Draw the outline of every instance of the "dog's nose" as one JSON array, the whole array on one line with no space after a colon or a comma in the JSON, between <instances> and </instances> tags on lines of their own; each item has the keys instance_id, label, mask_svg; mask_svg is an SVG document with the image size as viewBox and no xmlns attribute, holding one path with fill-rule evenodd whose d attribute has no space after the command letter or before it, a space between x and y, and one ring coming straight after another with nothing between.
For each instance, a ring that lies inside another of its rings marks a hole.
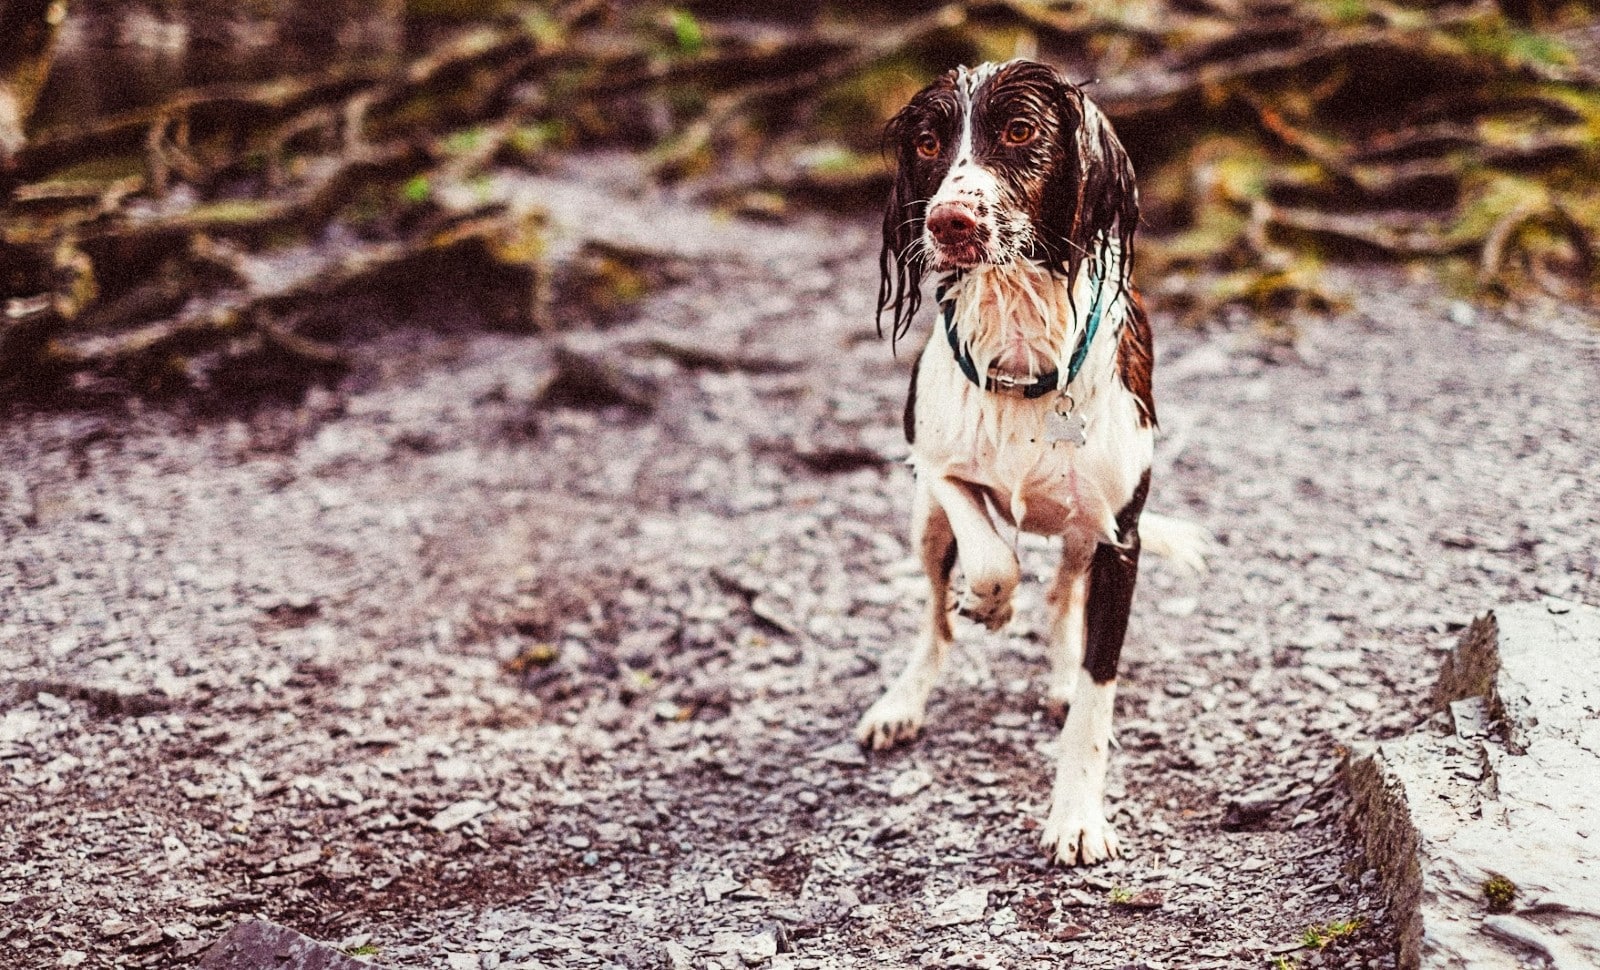
<instances>
[{"instance_id":1,"label":"dog's nose","mask_svg":"<svg viewBox=\"0 0 1600 970\"><path fill-rule=\"evenodd\" d=\"M977 228L976 221L971 212L964 207L956 204L947 203L936 206L927 216L926 225L938 243L945 246L959 246L971 241Z\"/></svg>"}]
</instances>

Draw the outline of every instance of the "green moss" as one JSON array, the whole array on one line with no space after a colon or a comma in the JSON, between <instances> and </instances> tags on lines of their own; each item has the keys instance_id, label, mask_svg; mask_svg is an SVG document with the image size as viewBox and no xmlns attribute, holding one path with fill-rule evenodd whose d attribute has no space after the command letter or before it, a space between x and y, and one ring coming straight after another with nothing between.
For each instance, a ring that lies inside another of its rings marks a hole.
<instances>
[{"instance_id":1,"label":"green moss","mask_svg":"<svg viewBox=\"0 0 1600 970\"><path fill-rule=\"evenodd\" d=\"M538 155L549 149L564 146L570 143L572 139L569 125L561 120L549 120L532 124L519 126L510 133L507 139L507 146L518 155L528 158Z\"/></svg>"},{"instance_id":2,"label":"green moss","mask_svg":"<svg viewBox=\"0 0 1600 970\"><path fill-rule=\"evenodd\" d=\"M482 144L484 136L483 128L474 127L450 133L444 140L443 147L448 154L455 155L462 155L470 153Z\"/></svg>"},{"instance_id":3,"label":"green moss","mask_svg":"<svg viewBox=\"0 0 1600 970\"><path fill-rule=\"evenodd\" d=\"M1549 204L1549 189L1537 180L1494 172L1478 172L1464 178L1462 202L1454 223L1447 233L1453 239L1474 240L1483 238L1508 214L1520 208L1531 212L1547 208Z\"/></svg>"},{"instance_id":4,"label":"green moss","mask_svg":"<svg viewBox=\"0 0 1600 970\"><path fill-rule=\"evenodd\" d=\"M554 46L560 44L565 38L565 30L561 23L547 10L541 7L534 7L522 13L521 22L524 29L535 41L544 46Z\"/></svg>"},{"instance_id":5,"label":"green moss","mask_svg":"<svg viewBox=\"0 0 1600 970\"><path fill-rule=\"evenodd\" d=\"M1348 26L1360 24L1368 20L1372 13L1370 5L1362 0L1324 0L1315 5L1322 8L1323 15L1331 24Z\"/></svg>"},{"instance_id":6,"label":"green moss","mask_svg":"<svg viewBox=\"0 0 1600 970\"><path fill-rule=\"evenodd\" d=\"M428 178L424 175L417 175L410 179L402 185L400 192L402 198L407 202L414 205L426 203L432 197L432 187Z\"/></svg>"},{"instance_id":7,"label":"green moss","mask_svg":"<svg viewBox=\"0 0 1600 970\"><path fill-rule=\"evenodd\" d=\"M98 157L54 171L51 178L62 181L110 181L131 176L143 175L147 170L148 161L143 154Z\"/></svg>"},{"instance_id":8,"label":"green moss","mask_svg":"<svg viewBox=\"0 0 1600 970\"><path fill-rule=\"evenodd\" d=\"M1302 945L1310 949L1321 950L1354 936L1365 926L1365 920L1359 917L1353 920L1339 921L1316 925L1307 928L1301 939Z\"/></svg>"},{"instance_id":9,"label":"green moss","mask_svg":"<svg viewBox=\"0 0 1600 970\"><path fill-rule=\"evenodd\" d=\"M236 224L256 221L266 217L275 206L271 203L257 200L238 199L221 201L198 206L189 212L188 216L193 222L213 225L224 224Z\"/></svg>"},{"instance_id":10,"label":"green moss","mask_svg":"<svg viewBox=\"0 0 1600 970\"><path fill-rule=\"evenodd\" d=\"M1516 886L1512 881L1500 874L1493 874L1480 885L1491 912L1500 913L1508 912L1511 908L1518 891Z\"/></svg>"},{"instance_id":11,"label":"green moss","mask_svg":"<svg viewBox=\"0 0 1600 970\"><path fill-rule=\"evenodd\" d=\"M805 151L796 159L803 168L812 174L826 178L836 176L855 176L864 172L877 170L882 164L876 156L866 155L837 144L821 144Z\"/></svg>"},{"instance_id":12,"label":"green moss","mask_svg":"<svg viewBox=\"0 0 1600 970\"><path fill-rule=\"evenodd\" d=\"M1577 58L1569 46L1553 36L1519 28L1504 19L1483 20L1477 19L1455 31L1455 38L1467 54L1492 58L1511 68L1534 67L1567 67L1576 64Z\"/></svg>"},{"instance_id":13,"label":"green moss","mask_svg":"<svg viewBox=\"0 0 1600 970\"><path fill-rule=\"evenodd\" d=\"M970 28L970 39L976 46L980 59L998 62L1010 60L1029 48L1036 46L1036 38L1031 30L1014 27L998 27L994 28Z\"/></svg>"},{"instance_id":14,"label":"green moss","mask_svg":"<svg viewBox=\"0 0 1600 970\"><path fill-rule=\"evenodd\" d=\"M609 310L614 310L636 302L646 296L650 288L648 279L643 273L619 259L603 256L595 259L590 266L586 289L591 302Z\"/></svg>"},{"instance_id":15,"label":"green moss","mask_svg":"<svg viewBox=\"0 0 1600 970\"><path fill-rule=\"evenodd\" d=\"M664 14L666 24L672 33L679 52L691 57L700 53L705 48L705 36L699 23L691 12L672 8Z\"/></svg>"}]
</instances>

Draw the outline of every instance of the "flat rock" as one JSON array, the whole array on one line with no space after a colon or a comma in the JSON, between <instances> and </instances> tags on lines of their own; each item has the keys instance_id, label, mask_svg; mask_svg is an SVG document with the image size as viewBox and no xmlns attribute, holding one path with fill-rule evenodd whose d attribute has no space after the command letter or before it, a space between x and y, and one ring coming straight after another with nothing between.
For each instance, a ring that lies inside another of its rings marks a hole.
<instances>
[{"instance_id":1,"label":"flat rock","mask_svg":"<svg viewBox=\"0 0 1600 970\"><path fill-rule=\"evenodd\" d=\"M428 824L433 828L441 832L448 831L494 809L495 804L477 799L465 799L444 808L433 817Z\"/></svg>"},{"instance_id":2,"label":"flat rock","mask_svg":"<svg viewBox=\"0 0 1600 970\"><path fill-rule=\"evenodd\" d=\"M1505 606L1473 622L1446 663L1434 699L1440 713L1413 734L1354 754L1346 767L1357 823L1397 916L1401 968L1468 966L1488 970L1538 965L1579 968L1600 965L1600 805L1592 796L1600 787L1600 609L1548 600Z\"/></svg>"},{"instance_id":3,"label":"flat rock","mask_svg":"<svg viewBox=\"0 0 1600 970\"><path fill-rule=\"evenodd\" d=\"M206 951L199 964L200 970L374 970L375 964L354 958L281 925L259 920L248 920L235 925Z\"/></svg>"},{"instance_id":4,"label":"flat rock","mask_svg":"<svg viewBox=\"0 0 1600 970\"><path fill-rule=\"evenodd\" d=\"M952 926L976 922L982 919L988 907L989 889L985 885L958 890L934 908L928 920L928 926L939 927Z\"/></svg>"}]
</instances>

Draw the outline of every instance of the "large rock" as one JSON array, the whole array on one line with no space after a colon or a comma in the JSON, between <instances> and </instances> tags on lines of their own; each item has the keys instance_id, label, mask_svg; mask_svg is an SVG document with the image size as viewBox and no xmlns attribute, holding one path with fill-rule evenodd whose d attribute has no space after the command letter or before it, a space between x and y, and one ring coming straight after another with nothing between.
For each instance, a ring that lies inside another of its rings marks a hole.
<instances>
[{"instance_id":1,"label":"large rock","mask_svg":"<svg viewBox=\"0 0 1600 970\"><path fill-rule=\"evenodd\" d=\"M1447 661L1433 699L1440 712L1412 735L1353 752L1346 765L1355 821L1388 894L1400 931L1401 968L1600 967L1600 609L1550 600L1502 607L1472 623Z\"/></svg>"},{"instance_id":2,"label":"large rock","mask_svg":"<svg viewBox=\"0 0 1600 970\"><path fill-rule=\"evenodd\" d=\"M208 949L199 964L200 970L382 970L374 964L354 958L281 925L261 920L249 920L237 924Z\"/></svg>"}]
</instances>

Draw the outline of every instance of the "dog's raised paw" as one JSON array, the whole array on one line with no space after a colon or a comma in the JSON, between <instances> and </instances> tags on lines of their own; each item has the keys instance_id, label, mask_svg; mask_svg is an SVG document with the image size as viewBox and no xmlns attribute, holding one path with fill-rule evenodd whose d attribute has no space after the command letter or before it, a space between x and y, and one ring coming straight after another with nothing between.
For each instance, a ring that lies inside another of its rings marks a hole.
<instances>
[{"instance_id":1,"label":"dog's raised paw","mask_svg":"<svg viewBox=\"0 0 1600 970\"><path fill-rule=\"evenodd\" d=\"M873 750L882 750L912 739L919 733L924 721L924 709L919 705L914 705L890 694L885 694L862 716L855 730L855 736L863 747Z\"/></svg>"},{"instance_id":2,"label":"dog's raised paw","mask_svg":"<svg viewBox=\"0 0 1600 970\"><path fill-rule=\"evenodd\" d=\"M1041 829L1041 846L1051 860L1067 866L1090 865L1121 856L1120 843L1113 827L1099 816L1060 814L1053 812Z\"/></svg>"},{"instance_id":3,"label":"dog's raised paw","mask_svg":"<svg viewBox=\"0 0 1600 970\"><path fill-rule=\"evenodd\" d=\"M990 583L986 582L976 586L970 586L959 593L956 599L955 609L958 614L983 625L992 632L1004 627L1013 618L1012 594L1016 584Z\"/></svg>"}]
</instances>

